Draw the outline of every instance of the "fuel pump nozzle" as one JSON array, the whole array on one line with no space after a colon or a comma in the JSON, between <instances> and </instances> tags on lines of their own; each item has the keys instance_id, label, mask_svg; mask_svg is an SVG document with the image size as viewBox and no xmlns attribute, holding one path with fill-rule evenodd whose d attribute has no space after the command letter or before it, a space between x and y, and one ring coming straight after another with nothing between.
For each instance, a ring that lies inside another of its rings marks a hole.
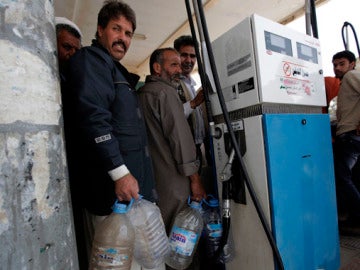
<instances>
[{"instance_id":1,"label":"fuel pump nozzle","mask_svg":"<svg viewBox=\"0 0 360 270\"><path fill-rule=\"evenodd\" d=\"M219 177L221 182L227 181L231 178L232 174L231 167L235 156L235 152L234 149L232 149L227 163L225 165Z\"/></svg>"},{"instance_id":2,"label":"fuel pump nozzle","mask_svg":"<svg viewBox=\"0 0 360 270\"><path fill-rule=\"evenodd\" d=\"M228 240L229 233L231 220L230 219L231 214L230 205L230 179L232 176L231 166L235 156L235 152L233 148L232 150L227 163L225 165L219 177L222 184L222 220L223 232L218 249L215 253L213 259L216 261L218 261Z\"/></svg>"},{"instance_id":3,"label":"fuel pump nozzle","mask_svg":"<svg viewBox=\"0 0 360 270\"><path fill-rule=\"evenodd\" d=\"M232 171L231 169L233 161L235 156L235 152L232 148L228 161L225 165L220 175L220 181L223 182L222 199L222 208L223 218L230 218L230 183L229 179L230 179L232 175Z\"/></svg>"}]
</instances>

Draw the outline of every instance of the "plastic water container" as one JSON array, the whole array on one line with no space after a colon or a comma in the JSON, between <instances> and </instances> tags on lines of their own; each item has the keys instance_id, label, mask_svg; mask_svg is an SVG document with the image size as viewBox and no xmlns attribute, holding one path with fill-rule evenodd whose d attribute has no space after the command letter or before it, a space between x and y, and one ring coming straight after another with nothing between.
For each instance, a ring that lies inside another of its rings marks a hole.
<instances>
[{"instance_id":1,"label":"plastic water container","mask_svg":"<svg viewBox=\"0 0 360 270\"><path fill-rule=\"evenodd\" d=\"M222 218L220 213L219 202L214 196L210 195L208 201L204 200L205 209L203 213L204 225L204 236L206 244L206 251L208 259L217 259L217 261L223 263L227 263L231 261L234 256L234 252L232 236L231 227L228 235L227 242L223 248L219 258L214 258L216 252L220 246L220 244L223 232Z\"/></svg>"},{"instance_id":2,"label":"plastic water container","mask_svg":"<svg viewBox=\"0 0 360 270\"><path fill-rule=\"evenodd\" d=\"M207 206L203 213L204 225L204 236L206 244L206 253L208 258L213 258L217 249L219 248L223 230L222 225L222 219L220 213L219 205L219 201L214 197L210 197L209 201L204 200L205 205Z\"/></svg>"},{"instance_id":3,"label":"plastic water container","mask_svg":"<svg viewBox=\"0 0 360 270\"><path fill-rule=\"evenodd\" d=\"M135 234L134 257L141 266L150 269L157 267L164 263L165 257L169 251L169 244L163 220L159 208L154 204L144 199L143 199L141 195L139 199L134 201L127 215L135 230Z\"/></svg>"},{"instance_id":4,"label":"plastic water container","mask_svg":"<svg viewBox=\"0 0 360 270\"><path fill-rule=\"evenodd\" d=\"M166 264L175 269L182 270L187 268L191 263L198 244L203 227L203 219L200 212L201 210L201 204L193 200L189 206L180 211L176 217L171 231L169 236L170 250L169 254L166 258Z\"/></svg>"},{"instance_id":5,"label":"plastic water container","mask_svg":"<svg viewBox=\"0 0 360 270\"><path fill-rule=\"evenodd\" d=\"M106 269L129 270L131 267L135 237L134 229L126 215L129 206L116 201L113 207L113 212L99 224L95 231L90 261L90 265L89 269L93 270L98 269Z\"/></svg>"}]
</instances>

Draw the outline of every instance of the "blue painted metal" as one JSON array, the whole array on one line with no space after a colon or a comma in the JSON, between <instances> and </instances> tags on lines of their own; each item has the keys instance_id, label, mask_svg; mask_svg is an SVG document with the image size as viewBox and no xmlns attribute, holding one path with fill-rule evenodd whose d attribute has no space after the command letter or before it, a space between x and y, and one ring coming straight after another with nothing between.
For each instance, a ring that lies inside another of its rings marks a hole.
<instances>
[{"instance_id":1,"label":"blue painted metal","mask_svg":"<svg viewBox=\"0 0 360 270\"><path fill-rule=\"evenodd\" d=\"M340 263L339 238L338 232L334 172L329 119L328 115L316 114L268 114L263 116L263 123L267 165L273 233L277 243L286 270L313 270L317 269L338 270Z\"/></svg>"}]
</instances>

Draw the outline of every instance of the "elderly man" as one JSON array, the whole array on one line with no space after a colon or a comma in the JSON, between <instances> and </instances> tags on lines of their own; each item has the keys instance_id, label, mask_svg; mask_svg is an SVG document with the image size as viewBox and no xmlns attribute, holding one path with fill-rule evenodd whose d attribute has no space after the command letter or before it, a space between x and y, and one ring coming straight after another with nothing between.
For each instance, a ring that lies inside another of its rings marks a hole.
<instances>
[{"instance_id":1,"label":"elderly man","mask_svg":"<svg viewBox=\"0 0 360 270\"><path fill-rule=\"evenodd\" d=\"M140 101L142 106L146 123L149 139L149 148L153 159L156 187L159 194L159 207L163 217L167 232L169 233L173 221L176 215L186 203L189 196L191 195L193 200L199 201L206 196L198 171L199 162L196 157L196 150L192 135L188 124L184 115L183 106L177 93L177 87L179 83L181 74L180 57L177 51L172 48L155 49L150 58L150 69L151 75L146 77L145 85L139 91Z\"/></svg>"}]
</instances>

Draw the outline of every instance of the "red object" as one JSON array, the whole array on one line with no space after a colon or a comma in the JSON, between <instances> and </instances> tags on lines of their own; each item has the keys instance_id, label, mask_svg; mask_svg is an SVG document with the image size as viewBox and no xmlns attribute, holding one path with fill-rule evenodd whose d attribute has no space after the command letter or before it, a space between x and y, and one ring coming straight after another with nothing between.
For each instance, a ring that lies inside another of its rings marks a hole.
<instances>
[{"instance_id":1,"label":"red object","mask_svg":"<svg viewBox=\"0 0 360 270\"><path fill-rule=\"evenodd\" d=\"M338 93L340 85L340 81L338 78L334 77L327 76L326 78L325 76L325 87L326 93L327 105L323 110L324 114L328 112L328 107L331 100L338 95Z\"/></svg>"}]
</instances>

